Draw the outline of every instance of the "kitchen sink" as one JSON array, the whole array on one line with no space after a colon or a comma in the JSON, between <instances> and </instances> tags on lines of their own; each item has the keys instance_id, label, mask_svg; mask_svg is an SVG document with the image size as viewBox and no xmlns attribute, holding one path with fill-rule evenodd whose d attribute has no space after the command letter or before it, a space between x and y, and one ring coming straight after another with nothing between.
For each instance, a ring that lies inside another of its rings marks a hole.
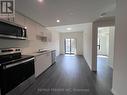
<instances>
[{"instance_id":1,"label":"kitchen sink","mask_svg":"<svg viewBox=\"0 0 127 95\"><path fill-rule=\"evenodd\" d=\"M48 50L43 50L41 51L36 52L38 53L42 53L50 51Z\"/></svg>"}]
</instances>

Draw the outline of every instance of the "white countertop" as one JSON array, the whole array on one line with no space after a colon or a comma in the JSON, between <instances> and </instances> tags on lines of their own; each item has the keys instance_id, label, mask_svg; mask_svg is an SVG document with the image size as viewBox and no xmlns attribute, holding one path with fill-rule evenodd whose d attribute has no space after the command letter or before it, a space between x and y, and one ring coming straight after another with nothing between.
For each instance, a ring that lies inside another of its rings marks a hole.
<instances>
[{"instance_id":1,"label":"white countertop","mask_svg":"<svg viewBox=\"0 0 127 95\"><path fill-rule=\"evenodd\" d=\"M31 55L36 57L37 56L38 56L45 54L53 52L51 51L56 51L54 50L46 50L46 51L38 53L36 52L28 54L26 55Z\"/></svg>"}]
</instances>

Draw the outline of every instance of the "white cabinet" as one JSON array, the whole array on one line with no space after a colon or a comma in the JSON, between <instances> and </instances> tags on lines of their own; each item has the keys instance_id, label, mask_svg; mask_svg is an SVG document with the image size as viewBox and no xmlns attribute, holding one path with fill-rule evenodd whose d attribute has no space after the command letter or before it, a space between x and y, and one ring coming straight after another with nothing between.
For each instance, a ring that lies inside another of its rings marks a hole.
<instances>
[{"instance_id":1,"label":"white cabinet","mask_svg":"<svg viewBox=\"0 0 127 95\"><path fill-rule=\"evenodd\" d=\"M52 40L52 35L51 31L47 30L48 29L43 29L43 32L42 30L41 34L36 35L39 36L37 38L43 42L51 42Z\"/></svg>"},{"instance_id":2,"label":"white cabinet","mask_svg":"<svg viewBox=\"0 0 127 95\"><path fill-rule=\"evenodd\" d=\"M50 66L51 66L52 62L51 61L51 52L47 52L47 53L42 54L35 57L35 77L37 77L43 72Z\"/></svg>"},{"instance_id":3,"label":"white cabinet","mask_svg":"<svg viewBox=\"0 0 127 95\"><path fill-rule=\"evenodd\" d=\"M44 38L46 38L45 41L47 42L51 42L52 40L52 35L51 31L48 30L44 32Z\"/></svg>"}]
</instances>

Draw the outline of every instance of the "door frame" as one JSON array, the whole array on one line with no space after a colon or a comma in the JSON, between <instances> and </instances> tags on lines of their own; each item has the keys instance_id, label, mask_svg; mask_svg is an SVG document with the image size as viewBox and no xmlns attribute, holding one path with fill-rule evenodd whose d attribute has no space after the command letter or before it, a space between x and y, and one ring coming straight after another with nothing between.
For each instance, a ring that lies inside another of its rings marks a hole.
<instances>
[{"instance_id":1,"label":"door frame","mask_svg":"<svg viewBox=\"0 0 127 95\"><path fill-rule=\"evenodd\" d=\"M97 38L98 32L98 27L102 27L115 26L115 17L103 17L105 18L101 18L94 21L93 24L92 29L93 27L92 34L93 32L92 37L92 61L91 70L97 72L97 42L98 36Z\"/></svg>"}]
</instances>

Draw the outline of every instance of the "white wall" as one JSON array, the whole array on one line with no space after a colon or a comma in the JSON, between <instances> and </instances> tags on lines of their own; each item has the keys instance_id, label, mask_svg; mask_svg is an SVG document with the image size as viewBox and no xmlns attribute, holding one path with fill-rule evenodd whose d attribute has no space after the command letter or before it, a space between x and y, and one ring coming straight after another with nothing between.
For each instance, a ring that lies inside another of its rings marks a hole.
<instances>
[{"instance_id":1,"label":"white wall","mask_svg":"<svg viewBox=\"0 0 127 95\"><path fill-rule=\"evenodd\" d=\"M90 23L85 26L87 27L84 27L83 38L83 55L86 60L86 61L92 71L92 23Z\"/></svg>"},{"instance_id":2,"label":"white wall","mask_svg":"<svg viewBox=\"0 0 127 95\"><path fill-rule=\"evenodd\" d=\"M115 37L115 27L110 27L109 34L109 57L108 55L109 62L109 66L113 68L114 58L114 41L115 43L114 39L115 41L114 35Z\"/></svg>"},{"instance_id":3,"label":"white wall","mask_svg":"<svg viewBox=\"0 0 127 95\"><path fill-rule=\"evenodd\" d=\"M5 39L0 39L0 48L16 47L19 47L23 49L23 53L25 53L26 54L35 52L39 49L53 49L57 50L57 55L59 55L59 33L54 31L50 31L45 28L45 27L30 19L20 14L16 14L15 21L17 23L21 25L26 26L28 30L27 32L28 36L28 40L21 40ZM37 39L37 35L39 35L43 32L44 33L50 32L51 34L51 41L49 42L42 42L42 41Z\"/></svg>"},{"instance_id":4,"label":"white wall","mask_svg":"<svg viewBox=\"0 0 127 95\"><path fill-rule=\"evenodd\" d=\"M115 42L115 47L114 60L114 64L113 79L113 91L115 94L116 95L127 95L127 11L126 13L127 5L127 0L117 0L117 9L116 24Z\"/></svg>"},{"instance_id":5,"label":"white wall","mask_svg":"<svg viewBox=\"0 0 127 95\"><path fill-rule=\"evenodd\" d=\"M64 40L67 38L72 38L76 39L76 51L77 55L83 55L83 43L82 45L83 41L83 32L68 32L70 33L67 32L65 33L60 33L60 53L63 54L65 53L64 49L65 51L64 46Z\"/></svg>"}]
</instances>

